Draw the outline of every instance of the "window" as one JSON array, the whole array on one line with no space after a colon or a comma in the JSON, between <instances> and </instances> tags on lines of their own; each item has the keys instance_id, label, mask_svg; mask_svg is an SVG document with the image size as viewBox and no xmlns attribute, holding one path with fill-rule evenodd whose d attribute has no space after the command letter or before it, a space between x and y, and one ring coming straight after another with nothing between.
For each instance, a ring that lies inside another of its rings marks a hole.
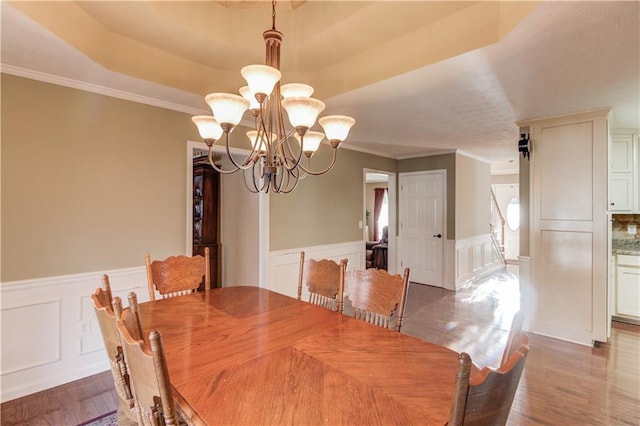
<instances>
[{"instance_id":1,"label":"window","mask_svg":"<svg viewBox=\"0 0 640 426\"><path fill-rule=\"evenodd\" d=\"M382 231L384 226L388 226L389 217L388 210L389 212L388 191L385 191L384 193L382 205L379 216L378 221L378 233L377 240L380 240L382 237Z\"/></svg>"},{"instance_id":2,"label":"window","mask_svg":"<svg viewBox=\"0 0 640 426\"><path fill-rule=\"evenodd\" d=\"M514 231L518 230L519 226L520 213L519 208L519 200L514 197L510 199L507 205L506 218L507 225L510 230Z\"/></svg>"}]
</instances>

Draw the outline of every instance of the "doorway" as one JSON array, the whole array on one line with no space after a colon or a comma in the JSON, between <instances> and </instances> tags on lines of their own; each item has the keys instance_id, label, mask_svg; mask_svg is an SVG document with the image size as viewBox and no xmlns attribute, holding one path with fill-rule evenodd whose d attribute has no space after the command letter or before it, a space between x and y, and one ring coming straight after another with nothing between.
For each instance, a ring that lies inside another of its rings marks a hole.
<instances>
[{"instance_id":1,"label":"doorway","mask_svg":"<svg viewBox=\"0 0 640 426\"><path fill-rule=\"evenodd\" d=\"M517 264L519 252L519 212L520 208L519 201L519 184L494 184L492 187L501 213L505 220L504 233L504 252L505 260L511 264Z\"/></svg>"},{"instance_id":2,"label":"doorway","mask_svg":"<svg viewBox=\"0 0 640 426\"><path fill-rule=\"evenodd\" d=\"M240 171L235 173L220 176L220 204L221 282L221 286L245 285L266 286L266 264L268 241L268 197L261 193L255 194L248 191L244 184L242 175ZM186 254L191 255L193 236L193 158L209 151L206 144L189 140L187 144L186 164ZM232 154L242 157L247 155L248 151L237 149L232 149ZM223 162L222 167L226 166Z\"/></svg>"},{"instance_id":3,"label":"doorway","mask_svg":"<svg viewBox=\"0 0 640 426\"><path fill-rule=\"evenodd\" d=\"M372 245L372 242L380 242L383 237L383 228L387 228L387 242L384 251L384 266L391 273L397 273L396 260L397 255L396 228L396 213L397 209L396 202L396 175L392 172L369 169L364 169L363 183L363 191L364 215L362 223L364 244L363 248L364 268L377 266L369 263L374 259L367 260L367 247ZM375 198L376 188L381 195L379 210L376 215ZM383 264L378 264L380 268Z\"/></svg>"}]
</instances>

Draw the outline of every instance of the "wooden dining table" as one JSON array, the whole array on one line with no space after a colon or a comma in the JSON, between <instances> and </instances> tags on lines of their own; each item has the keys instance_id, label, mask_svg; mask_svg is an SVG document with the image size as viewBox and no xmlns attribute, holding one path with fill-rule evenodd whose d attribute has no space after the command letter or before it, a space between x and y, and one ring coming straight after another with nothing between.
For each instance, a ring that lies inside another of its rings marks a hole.
<instances>
[{"instance_id":1,"label":"wooden dining table","mask_svg":"<svg viewBox=\"0 0 640 426\"><path fill-rule=\"evenodd\" d=\"M144 333L157 328L162 335L170 378L179 411L188 423L214 425L413 425L444 424L448 421L454 390L457 360L457 353L441 346L394 331L381 328L329 310L258 287L239 286L223 288L139 304L139 311Z\"/></svg>"}]
</instances>

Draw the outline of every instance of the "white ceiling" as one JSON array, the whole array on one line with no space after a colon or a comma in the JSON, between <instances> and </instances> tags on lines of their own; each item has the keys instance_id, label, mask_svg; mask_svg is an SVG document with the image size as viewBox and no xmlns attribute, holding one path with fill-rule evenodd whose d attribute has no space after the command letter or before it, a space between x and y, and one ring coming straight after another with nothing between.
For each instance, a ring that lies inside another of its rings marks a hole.
<instances>
[{"instance_id":1,"label":"white ceiling","mask_svg":"<svg viewBox=\"0 0 640 426\"><path fill-rule=\"evenodd\" d=\"M640 2L544 2L498 42L433 64L324 99L328 111L355 116L358 121L344 146L398 158L405 158L458 149L491 162L499 169L517 158L518 131L515 121L612 108L612 128L640 128ZM83 82L91 84L92 90L194 113L206 112L202 94L196 94L146 81L108 70L3 1L2 6L2 71L77 87ZM416 40L415 45L407 46L407 55L420 55L424 44L438 44L438 40ZM112 26L118 21L117 16L110 16Z\"/></svg>"}]
</instances>

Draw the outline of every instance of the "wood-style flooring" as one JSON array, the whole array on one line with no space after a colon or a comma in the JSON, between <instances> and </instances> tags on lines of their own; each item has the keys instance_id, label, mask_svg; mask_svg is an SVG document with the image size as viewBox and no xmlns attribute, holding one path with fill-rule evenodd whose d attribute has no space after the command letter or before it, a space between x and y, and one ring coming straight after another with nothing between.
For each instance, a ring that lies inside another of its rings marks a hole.
<instances>
[{"instance_id":1,"label":"wood-style flooring","mask_svg":"<svg viewBox=\"0 0 640 426\"><path fill-rule=\"evenodd\" d=\"M530 334L530 350L525 368L508 421L508 425L640 425L640 326L614 322L610 342L592 348ZM485 278L469 284L457 292L416 284L410 285L402 332L446 346L458 352L464 351L470 354L477 365L498 366L513 314L519 309L520 299L517 276L517 267L510 266ZM75 425L116 408L117 402L110 371L1 404L1 425Z\"/></svg>"}]
</instances>

